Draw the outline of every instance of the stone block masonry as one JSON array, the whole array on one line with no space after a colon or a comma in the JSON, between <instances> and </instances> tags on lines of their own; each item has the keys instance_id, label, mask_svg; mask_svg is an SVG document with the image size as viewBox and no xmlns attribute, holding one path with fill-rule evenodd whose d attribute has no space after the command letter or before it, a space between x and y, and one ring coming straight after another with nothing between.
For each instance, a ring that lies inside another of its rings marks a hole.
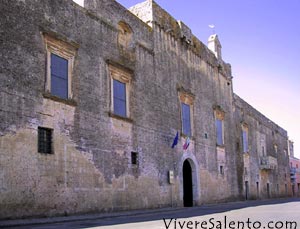
<instances>
[{"instance_id":1,"label":"stone block masonry","mask_svg":"<svg viewBox=\"0 0 300 229\"><path fill-rule=\"evenodd\" d=\"M194 205L250 198L270 198L290 195L290 184L285 175L289 165L284 153L287 149L287 132L269 120L233 93L232 84L231 66L222 60L220 53L221 44L216 35L210 38L212 47L219 48L212 51L194 36L188 26L176 20L153 1L148 0L128 10L115 1L97 0L86 0L84 8L69 0L47 1L13 1L3 0L0 5L1 20L0 27L0 219L59 215L179 206L185 206L188 198ZM245 141L242 137L243 126L247 126L249 151L243 153L242 146ZM172 150L171 146L178 130L179 137L177 146ZM189 136L190 144L187 150L182 149ZM183 130L183 125L191 130L188 137ZM43 128L48 134L42 137L38 128ZM51 153L39 152L44 147L51 149ZM54 90L65 93L65 98L55 94ZM172 183L168 174L173 174ZM223 143L217 145L218 138ZM183 164L189 165L183 170Z\"/></svg>"}]
</instances>

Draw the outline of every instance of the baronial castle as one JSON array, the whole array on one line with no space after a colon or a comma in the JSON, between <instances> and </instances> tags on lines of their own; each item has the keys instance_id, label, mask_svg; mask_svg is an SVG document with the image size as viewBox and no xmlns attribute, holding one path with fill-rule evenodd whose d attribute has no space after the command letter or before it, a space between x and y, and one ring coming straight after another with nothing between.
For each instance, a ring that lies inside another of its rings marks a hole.
<instances>
[{"instance_id":1,"label":"baronial castle","mask_svg":"<svg viewBox=\"0 0 300 229\"><path fill-rule=\"evenodd\" d=\"M84 8L69 0L44 1L24 0L2 0L0 6L1 19L0 26L0 96L0 218L64 215L91 212L103 212L135 209L184 206L193 206L210 203L248 199L263 199L289 196L291 192L287 132L260 113L233 92L231 66L222 60L221 47L217 34L210 36L207 47L193 35L190 28L181 21L176 20L152 0L148 0L127 10L114 0L85 0Z\"/></svg>"}]
</instances>

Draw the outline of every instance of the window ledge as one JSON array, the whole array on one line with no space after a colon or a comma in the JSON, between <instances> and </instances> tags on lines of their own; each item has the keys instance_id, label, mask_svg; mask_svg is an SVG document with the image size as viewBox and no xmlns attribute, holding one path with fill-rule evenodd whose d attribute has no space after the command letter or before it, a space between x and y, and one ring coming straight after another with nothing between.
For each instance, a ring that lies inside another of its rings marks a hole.
<instances>
[{"instance_id":1,"label":"window ledge","mask_svg":"<svg viewBox=\"0 0 300 229\"><path fill-rule=\"evenodd\" d=\"M67 105L73 106L77 106L77 102L75 100L71 99L64 99L53 95L49 93L43 93L43 97L47 99L49 99L59 102L63 103Z\"/></svg>"},{"instance_id":2,"label":"window ledge","mask_svg":"<svg viewBox=\"0 0 300 229\"><path fill-rule=\"evenodd\" d=\"M186 138L189 137L191 141L192 140L195 140L195 137L193 136L189 136L181 132L180 137Z\"/></svg>"},{"instance_id":3,"label":"window ledge","mask_svg":"<svg viewBox=\"0 0 300 229\"><path fill-rule=\"evenodd\" d=\"M115 114L111 112L107 113L109 114L109 117L121 120L129 123L133 123L133 120L127 117L120 116Z\"/></svg>"},{"instance_id":4,"label":"window ledge","mask_svg":"<svg viewBox=\"0 0 300 229\"><path fill-rule=\"evenodd\" d=\"M219 148L225 149L225 144L220 145L218 144L215 145Z\"/></svg>"}]
</instances>

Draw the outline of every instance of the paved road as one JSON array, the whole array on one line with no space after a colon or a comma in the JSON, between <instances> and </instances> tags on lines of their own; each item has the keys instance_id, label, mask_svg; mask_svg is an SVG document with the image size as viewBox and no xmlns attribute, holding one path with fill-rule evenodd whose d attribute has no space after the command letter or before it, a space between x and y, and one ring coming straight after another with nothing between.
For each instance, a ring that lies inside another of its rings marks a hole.
<instances>
[{"instance_id":1,"label":"paved road","mask_svg":"<svg viewBox=\"0 0 300 229\"><path fill-rule=\"evenodd\" d=\"M194 229L196 228L201 229L227 229L240 228L247 229L252 228L271 229L275 228L282 229L300 229L300 199L282 199L278 200L240 202L208 205L190 208L168 209L161 211L142 211L132 212L128 214L108 216L105 217L101 216L97 217L75 218L71 221L67 222L53 223L49 222L45 224L34 224L14 226L9 228L32 228L37 229L72 228L90 228L113 229L151 229L179 229L183 228Z\"/></svg>"}]
</instances>

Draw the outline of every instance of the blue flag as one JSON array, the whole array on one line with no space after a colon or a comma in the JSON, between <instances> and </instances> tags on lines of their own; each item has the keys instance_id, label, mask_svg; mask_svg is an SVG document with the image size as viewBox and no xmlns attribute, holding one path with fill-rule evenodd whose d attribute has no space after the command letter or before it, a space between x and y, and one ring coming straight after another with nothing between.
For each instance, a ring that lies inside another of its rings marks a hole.
<instances>
[{"instance_id":1,"label":"blue flag","mask_svg":"<svg viewBox=\"0 0 300 229\"><path fill-rule=\"evenodd\" d=\"M178 130L177 133L173 141L172 148L174 148L178 143Z\"/></svg>"}]
</instances>

